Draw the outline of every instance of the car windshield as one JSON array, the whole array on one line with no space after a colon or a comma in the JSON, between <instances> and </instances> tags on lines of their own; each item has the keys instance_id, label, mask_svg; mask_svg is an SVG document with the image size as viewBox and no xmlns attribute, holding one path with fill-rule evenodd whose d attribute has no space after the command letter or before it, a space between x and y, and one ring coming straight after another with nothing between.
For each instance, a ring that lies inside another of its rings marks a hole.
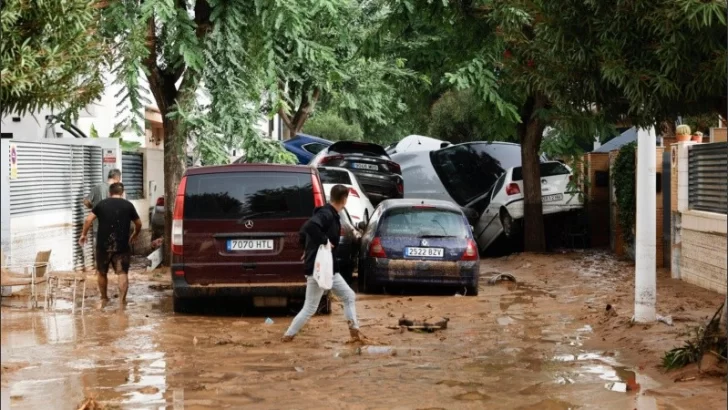
<instances>
[{"instance_id":1,"label":"car windshield","mask_svg":"<svg viewBox=\"0 0 728 410\"><path fill-rule=\"evenodd\" d=\"M389 159L389 156L382 146L371 143L357 142L345 141L343 142L338 142L329 147L329 150L341 154L357 154L377 157L385 159Z\"/></svg>"},{"instance_id":2,"label":"car windshield","mask_svg":"<svg viewBox=\"0 0 728 410\"><path fill-rule=\"evenodd\" d=\"M566 166L559 162L549 162L540 164L540 176L545 177L563 175L568 175L571 173ZM522 167L518 166L513 169L512 178L513 181L520 181L523 179L522 172Z\"/></svg>"},{"instance_id":3,"label":"car windshield","mask_svg":"<svg viewBox=\"0 0 728 410\"><path fill-rule=\"evenodd\" d=\"M431 152L431 161L440 179L450 195L457 203L463 206L489 190L502 173L509 168L521 165L521 154L520 146L515 144L493 143L470 143L457 145Z\"/></svg>"},{"instance_id":4,"label":"car windshield","mask_svg":"<svg viewBox=\"0 0 728 410\"><path fill-rule=\"evenodd\" d=\"M463 216L459 213L451 211L432 208L395 208L386 213L380 227L380 236L386 236L429 237L465 237L467 234L467 230Z\"/></svg>"},{"instance_id":5,"label":"car windshield","mask_svg":"<svg viewBox=\"0 0 728 410\"><path fill-rule=\"evenodd\" d=\"M319 168L318 170L322 184L338 184L351 185L352 183L348 172L341 170L323 168Z\"/></svg>"},{"instance_id":6,"label":"car windshield","mask_svg":"<svg viewBox=\"0 0 728 410\"><path fill-rule=\"evenodd\" d=\"M187 177L184 207L184 219L224 220L237 219L294 218L309 217L313 214L314 208L312 183L310 174L300 173L268 172L239 172L227 173L192 175Z\"/></svg>"}]
</instances>

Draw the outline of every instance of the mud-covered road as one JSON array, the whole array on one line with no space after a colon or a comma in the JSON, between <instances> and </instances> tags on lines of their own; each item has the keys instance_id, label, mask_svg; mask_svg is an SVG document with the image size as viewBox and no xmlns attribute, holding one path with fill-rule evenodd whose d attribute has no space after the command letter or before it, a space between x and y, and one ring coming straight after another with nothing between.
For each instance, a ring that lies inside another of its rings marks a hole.
<instances>
[{"instance_id":1,"label":"mud-covered road","mask_svg":"<svg viewBox=\"0 0 728 410\"><path fill-rule=\"evenodd\" d=\"M363 333L380 347L376 349L347 344L348 333L338 304L331 316L316 316L293 343L283 344L278 340L292 318L284 313L230 314L230 306L195 316L174 315L164 274L133 273L128 306L121 310L116 300L100 310L92 290L85 311L71 314L60 301L55 312L23 309L13 297L2 301L2 408L35 409L75 409L88 396L109 408L152 408L383 409L559 409L582 408L615 409L663 409L726 408L725 384L721 379L697 377L694 381L678 383L658 369L660 352L677 344L678 326L629 326L632 266L598 252L548 255L523 255L483 260L480 273L511 272L520 280L517 288L506 283L490 286L482 279L479 296L359 295L357 306ZM720 303L722 296L678 283L669 283L658 290L659 310L667 314L682 307L683 324L691 324L709 313ZM448 329L429 334L389 329L402 315L415 319L449 317ZM608 383L627 381L634 390L626 392L609 391ZM603 313L605 304L613 304L619 316L610 317ZM679 290L687 294L682 298L673 295ZM268 315L275 323L264 324Z\"/></svg>"}]
</instances>

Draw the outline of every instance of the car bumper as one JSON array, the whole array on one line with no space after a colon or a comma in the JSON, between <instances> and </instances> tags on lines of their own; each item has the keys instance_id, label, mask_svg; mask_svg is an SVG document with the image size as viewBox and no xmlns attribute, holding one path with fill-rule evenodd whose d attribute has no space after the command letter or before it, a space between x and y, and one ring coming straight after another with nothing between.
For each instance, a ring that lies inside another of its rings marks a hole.
<instances>
[{"instance_id":1,"label":"car bumper","mask_svg":"<svg viewBox=\"0 0 728 410\"><path fill-rule=\"evenodd\" d=\"M564 199L560 201L542 203L542 209L543 215L547 215L574 211L583 209L583 202L579 194L564 194ZM522 219L524 215L524 202L522 198L511 202L506 205L509 215L515 220Z\"/></svg>"},{"instance_id":2,"label":"car bumper","mask_svg":"<svg viewBox=\"0 0 728 410\"><path fill-rule=\"evenodd\" d=\"M172 274L172 285L174 296L180 298L228 297L233 296L267 296L286 297L293 300L301 300L305 298L306 284L305 277L301 276L301 282L269 283L214 284L212 285L203 285L189 284L183 276ZM172 273L176 270L172 268Z\"/></svg>"},{"instance_id":3,"label":"car bumper","mask_svg":"<svg viewBox=\"0 0 728 410\"><path fill-rule=\"evenodd\" d=\"M477 288L479 277L479 261L433 261L393 260L377 258L369 261L367 265L371 268L366 273L368 283L373 285L396 284L443 285L473 286Z\"/></svg>"}]
</instances>

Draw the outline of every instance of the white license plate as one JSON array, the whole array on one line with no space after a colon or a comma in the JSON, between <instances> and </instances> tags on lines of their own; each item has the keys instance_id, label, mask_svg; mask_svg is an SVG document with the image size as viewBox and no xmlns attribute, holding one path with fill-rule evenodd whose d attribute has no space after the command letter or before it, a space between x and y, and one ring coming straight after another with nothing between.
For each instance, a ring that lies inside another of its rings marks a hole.
<instances>
[{"instance_id":1,"label":"white license plate","mask_svg":"<svg viewBox=\"0 0 728 410\"><path fill-rule=\"evenodd\" d=\"M423 257L442 258L444 255L444 248L433 248L413 247L409 247L405 249L405 255L409 257Z\"/></svg>"},{"instance_id":2,"label":"white license plate","mask_svg":"<svg viewBox=\"0 0 728 410\"><path fill-rule=\"evenodd\" d=\"M274 248L274 240L260 240L238 239L233 240L227 240L227 251L250 251L273 250Z\"/></svg>"},{"instance_id":3,"label":"white license plate","mask_svg":"<svg viewBox=\"0 0 728 410\"><path fill-rule=\"evenodd\" d=\"M377 171L380 168L376 165L374 165L362 163L353 163L353 167L357 169L361 169Z\"/></svg>"},{"instance_id":4,"label":"white license plate","mask_svg":"<svg viewBox=\"0 0 728 410\"><path fill-rule=\"evenodd\" d=\"M551 195L546 195L542 197L542 202L550 202L559 201L563 199L563 195L561 194L553 194Z\"/></svg>"}]
</instances>

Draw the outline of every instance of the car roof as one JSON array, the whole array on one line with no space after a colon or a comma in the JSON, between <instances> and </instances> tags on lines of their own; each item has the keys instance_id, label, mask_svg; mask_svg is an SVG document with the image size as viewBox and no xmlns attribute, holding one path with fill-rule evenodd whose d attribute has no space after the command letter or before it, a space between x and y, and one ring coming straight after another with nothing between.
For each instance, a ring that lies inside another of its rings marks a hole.
<instances>
[{"instance_id":1,"label":"car roof","mask_svg":"<svg viewBox=\"0 0 728 410\"><path fill-rule=\"evenodd\" d=\"M305 140L305 142L318 142L327 145L332 145L333 143L332 141L328 140L318 137L306 134L300 133L298 133L292 138L287 141L301 140Z\"/></svg>"},{"instance_id":2,"label":"car roof","mask_svg":"<svg viewBox=\"0 0 728 410\"><path fill-rule=\"evenodd\" d=\"M424 199L389 199L380 203L380 205L384 211L391 209L410 207L421 205L427 206L442 210L446 210L458 212L462 212L461 208L449 201Z\"/></svg>"},{"instance_id":3,"label":"car roof","mask_svg":"<svg viewBox=\"0 0 728 410\"><path fill-rule=\"evenodd\" d=\"M253 164L243 163L233 164L190 168L185 172L185 176L194 175L236 172L283 172L306 173L312 173L313 168L306 165L294 165L272 164L267 164L257 163Z\"/></svg>"}]
</instances>

